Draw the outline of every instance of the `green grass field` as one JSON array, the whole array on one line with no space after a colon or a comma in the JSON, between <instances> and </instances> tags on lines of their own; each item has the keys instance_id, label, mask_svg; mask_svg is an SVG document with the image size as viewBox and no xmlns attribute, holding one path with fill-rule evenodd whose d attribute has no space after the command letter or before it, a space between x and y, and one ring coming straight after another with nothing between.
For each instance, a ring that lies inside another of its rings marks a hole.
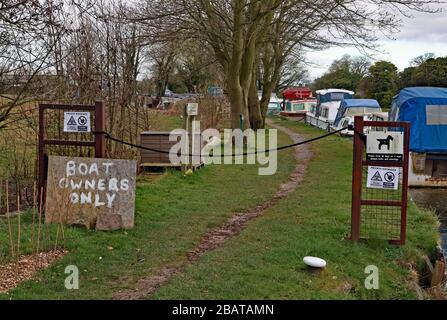
<instances>
[{"instance_id":1,"label":"green grass field","mask_svg":"<svg viewBox=\"0 0 447 320\"><path fill-rule=\"evenodd\" d=\"M137 187L136 218L136 226L133 230L110 232L98 232L66 227L65 233L69 254L49 268L40 273L35 280L24 283L7 295L0 295L1 298L27 299L97 299L109 298L119 289L132 288L139 278L155 273L165 265L177 265L186 259L185 254L195 246L207 231L223 223L235 212L247 209L268 198L272 197L280 183L286 179L294 167L294 158L291 150L282 154L282 162L277 174L272 176L258 176L257 166L245 165L218 165L202 168L192 176L184 177L178 172L171 172L154 182L141 178ZM78 266L80 273L80 290L67 291L64 286L65 267L72 264ZM4 219L0 224L0 249L3 255L8 251L7 225ZM22 251L29 250L29 229L27 233L22 230ZM22 218L22 224L29 227L31 219L29 215ZM288 137L280 135L280 144L291 143Z\"/></svg>"},{"instance_id":2,"label":"green grass field","mask_svg":"<svg viewBox=\"0 0 447 320\"><path fill-rule=\"evenodd\" d=\"M333 136L312 144L314 158L310 163L304 181L298 189L254 221L238 236L231 239L221 248L206 254L195 264L189 266L184 274L176 276L150 298L155 299L401 299L416 298L411 283L410 264L419 265L421 255L430 253L435 248L438 236L436 221L433 215L410 206L407 245L403 247L390 246L377 241L359 245L343 239L350 227L350 199L352 156L352 141ZM279 153L278 174L271 176L257 176L257 166L242 165L232 166L225 165L205 167L192 176L184 177L179 172L170 172L154 182L141 178L137 186L136 227L132 230L105 233L72 228L66 228L68 254L61 260L37 275L34 280L25 282L7 295L0 295L3 299L108 299L118 290L134 287L139 278L155 274L165 266L176 266L186 261L186 253L196 245L207 231L223 223L234 213L251 207L271 197L292 171L295 163L291 149ZM369 265L377 265L380 273L380 290L367 291L364 287L364 268ZM72 264L78 266L80 273L80 289L69 291L64 288L65 267ZM309 272L301 260L305 255L317 255L327 260L329 266L321 273ZM322 131L286 120L277 120L283 125L311 137L321 135ZM8 251L5 220L0 222L0 250L3 255ZM279 133L279 145L291 143L289 138ZM29 233L23 233L23 243L29 239ZM29 216L21 222L29 226Z\"/></svg>"},{"instance_id":3,"label":"green grass field","mask_svg":"<svg viewBox=\"0 0 447 320\"><path fill-rule=\"evenodd\" d=\"M352 141L332 136L311 145L316 157L311 162L304 183L291 195L254 222L239 236L227 242L225 247L208 254L196 265L191 266L184 275L178 276L150 298L157 299L295 299L409 299L416 297L411 285L410 263L418 265L421 255L433 251L438 237L435 218L431 213L421 212L410 204L408 227L408 244L402 248L375 241L368 244L354 244L342 238L349 232L350 216L352 153ZM317 255L327 260L329 266L321 273L310 273L301 260L305 255ZM364 286L365 275L364 270L367 265L376 265L379 269L380 290L366 290ZM321 131L289 121L278 121L283 125L310 136L321 135Z\"/></svg>"}]
</instances>

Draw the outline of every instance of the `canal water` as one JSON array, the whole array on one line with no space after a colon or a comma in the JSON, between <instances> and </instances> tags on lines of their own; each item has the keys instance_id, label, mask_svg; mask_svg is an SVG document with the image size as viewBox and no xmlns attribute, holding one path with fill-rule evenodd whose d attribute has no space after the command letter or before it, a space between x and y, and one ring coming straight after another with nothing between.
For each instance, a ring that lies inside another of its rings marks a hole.
<instances>
[{"instance_id":1,"label":"canal water","mask_svg":"<svg viewBox=\"0 0 447 320\"><path fill-rule=\"evenodd\" d=\"M447 189L439 188L417 188L413 189L410 189L410 195L413 200L419 207L434 210L438 217L441 223L440 230L442 242L442 247L444 252L444 256L447 256Z\"/></svg>"}]
</instances>

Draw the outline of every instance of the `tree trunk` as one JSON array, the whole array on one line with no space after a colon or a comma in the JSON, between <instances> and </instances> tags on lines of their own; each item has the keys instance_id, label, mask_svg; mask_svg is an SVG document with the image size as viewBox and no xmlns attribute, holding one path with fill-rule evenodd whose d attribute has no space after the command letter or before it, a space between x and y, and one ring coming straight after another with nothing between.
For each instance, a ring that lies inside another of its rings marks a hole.
<instances>
[{"instance_id":1,"label":"tree trunk","mask_svg":"<svg viewBox=\"0 0 447 320\"><path fill-rule=\"evenodd\" d=\"M261 113L260 105L257 92L256 79L256 69L255 69L252 76L251 84L248 97L248 106L251 128L254 130L260 129L264 127L264 122L263 117Z\"/></svg>"},{"instance_id":2,"label":"tree trunk","mask_svg":"<svg viewBox=\"0 0 447 320\"><path fill-rule=\"evenodd\" d=\"M240 128L240 116L244 116L244 128L249 127L250 125L248 110L248 86L243 87L245 85L242 71L245 45L244 47L244 18L243 13L244 5L244 1L240 0L233 0L234 9L233 14L234 25L233 40L232 38L233 45L231 57L231 61L228 66L228 76L227 80L231 106L231 126L233 129Z\"/></svg>"},{"instance_id":3,"label":"tree trunk","mask_svg":"<svg viewBox=\"0 0 447 320\"><path fill-rule=\"evenodd\" d=\"M265 53L265 60L263 60L265 73L263 79L262 84L262 88L263 94L260 103L260 108L263 122L263 126L265 126L265 119L267 114L268 108L269 103L271 98L271 94L276 87L280 77L280 73L283 63L283 59L279 56L279 52L282 52L278 48L274 48L277 50L269 50L269 48L266 48ZM271 55L270 59L268 54Z\"/></svg>"},{"instance_id":4,"label":"tree trunk","mask_svg":"<svg viewBox=\"0 0 447 320\"><path fill-rule=\"evenodd\" d=\"M242 89L239 82L239 77L236 75L228 78L227 82L228 84L228 94L230 99L231 109L231 128L234 129L240 128L240 115L243 114L244 104L243 94ZM238 74L237 69L229 73L234 73Z\"/></svg>"}]
</instances>

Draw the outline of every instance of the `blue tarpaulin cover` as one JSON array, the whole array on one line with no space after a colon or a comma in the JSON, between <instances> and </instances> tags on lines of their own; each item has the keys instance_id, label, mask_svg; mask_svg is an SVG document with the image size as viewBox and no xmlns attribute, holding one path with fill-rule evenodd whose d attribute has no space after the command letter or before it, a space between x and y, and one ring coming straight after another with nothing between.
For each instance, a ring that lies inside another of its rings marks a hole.
<instances>
[{"instance_id":1,"label":"blue tarpaulin cover","mask_svg":"<svg viewBox=\"0 0 447 320\"><path fill-rule=\"evenodd\" d=\"M389 121L407 121L411 123L410 147L410 151L426 153L428 152L437 153L443 153L447 152L447 88L425 87L411 87L402 89L398 95L394 97L389 116Z\"/></svg>"},{"instance_id":2,"label":"blue tarpaulin cover","mask_svg":"<svg viewBox=\"0 0 447 320\"><path fill-rule=\"evenodd\" d=\"M337 126L340 121L344 116L345 113L347 109L354 108L368 108L381 110L381 108L377 100L371 99L345 99L341 101L336 118L335 117L334 125Z\"/></svg>"}]
</instances>

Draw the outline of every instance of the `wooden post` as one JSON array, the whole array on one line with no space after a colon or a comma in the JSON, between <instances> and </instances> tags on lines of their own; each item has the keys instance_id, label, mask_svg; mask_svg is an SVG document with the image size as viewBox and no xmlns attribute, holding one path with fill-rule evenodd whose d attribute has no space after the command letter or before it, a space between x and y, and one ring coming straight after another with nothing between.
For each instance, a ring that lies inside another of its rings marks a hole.
<instances>
[{"instance_id":1,"label":"wooden post","mask_svg":"<svg viewBox=\"0 0 447 320\"><path fill-rule=\"evenodd\" d=\"M192 134L192 117L189 115L187 116L188 120L188 125L187 129L188 139L188 163L187 170L188 170L192 169L192 146L193 139Z\"/></svg>"},{"instance_id":2,"label":"wooden post","mask_svg":"<svg viewBox=\"0 0 447 320\"><path fill-rule=\"evenodd\" d=\"M183 127L186 133L186 137L182 137L185 139L185 138L188 139L188 133L187 135L188 129L188 125L189 119L187 109L187 105L185 105L183 115L184 119L183 123ZM184 163L183 159L188 156L183 156L182 154L181 159L181 166L182 174L185 174L187 170L187 163ZM189 146L189 139L186 145ZM183 148L181 149L183 150ZM181 151L183 152L185 151ZM189 160L189 157L188 158Z\"/></svg>"},{"instance_id":3,"label":"wooden post","mask_svg":"<svg viewBox=\"0 0 447 320\"><path fill-rule=\"evenodd\" d=\"M38 181L39 199L44 199L44 194L39 193L44 192L45 188L45 173L46 175L45 168L45 146L44 142L45 136L44 129L45 131L44 117L44 113L45 107L39 104L39 122L38 145L38 151L37 149L38 157Z\"/></svg>"},{"instance_id":4,"label":"wooden post","mask_svg":"<svg viewBox=\"0 0 447 320\"><path fill-rule=\"evenodd\" d=\"M352 187L352 197L351 220L351 240L356 241L360 241L360 225L361 203L362 181L362 170L363 150L364 148L362 138L360 135L363 131L363 117L357 116L356 115L354 123L354 137L353 160Z\"/></svg>"},{"instance_id":5,"label":"wooden post","mask_svg":"<svg viewBox=\"0 0 447 320\"><path fill-rule=\"evenodd\" d=\"M94 121L95 127L95 131L100 133L95 133L95 158L106 158L105 145L106 147L105 138L105 110L104 105L102 101L97 101L95 104L95 117Z\"/></svg>"}]
</instances>

